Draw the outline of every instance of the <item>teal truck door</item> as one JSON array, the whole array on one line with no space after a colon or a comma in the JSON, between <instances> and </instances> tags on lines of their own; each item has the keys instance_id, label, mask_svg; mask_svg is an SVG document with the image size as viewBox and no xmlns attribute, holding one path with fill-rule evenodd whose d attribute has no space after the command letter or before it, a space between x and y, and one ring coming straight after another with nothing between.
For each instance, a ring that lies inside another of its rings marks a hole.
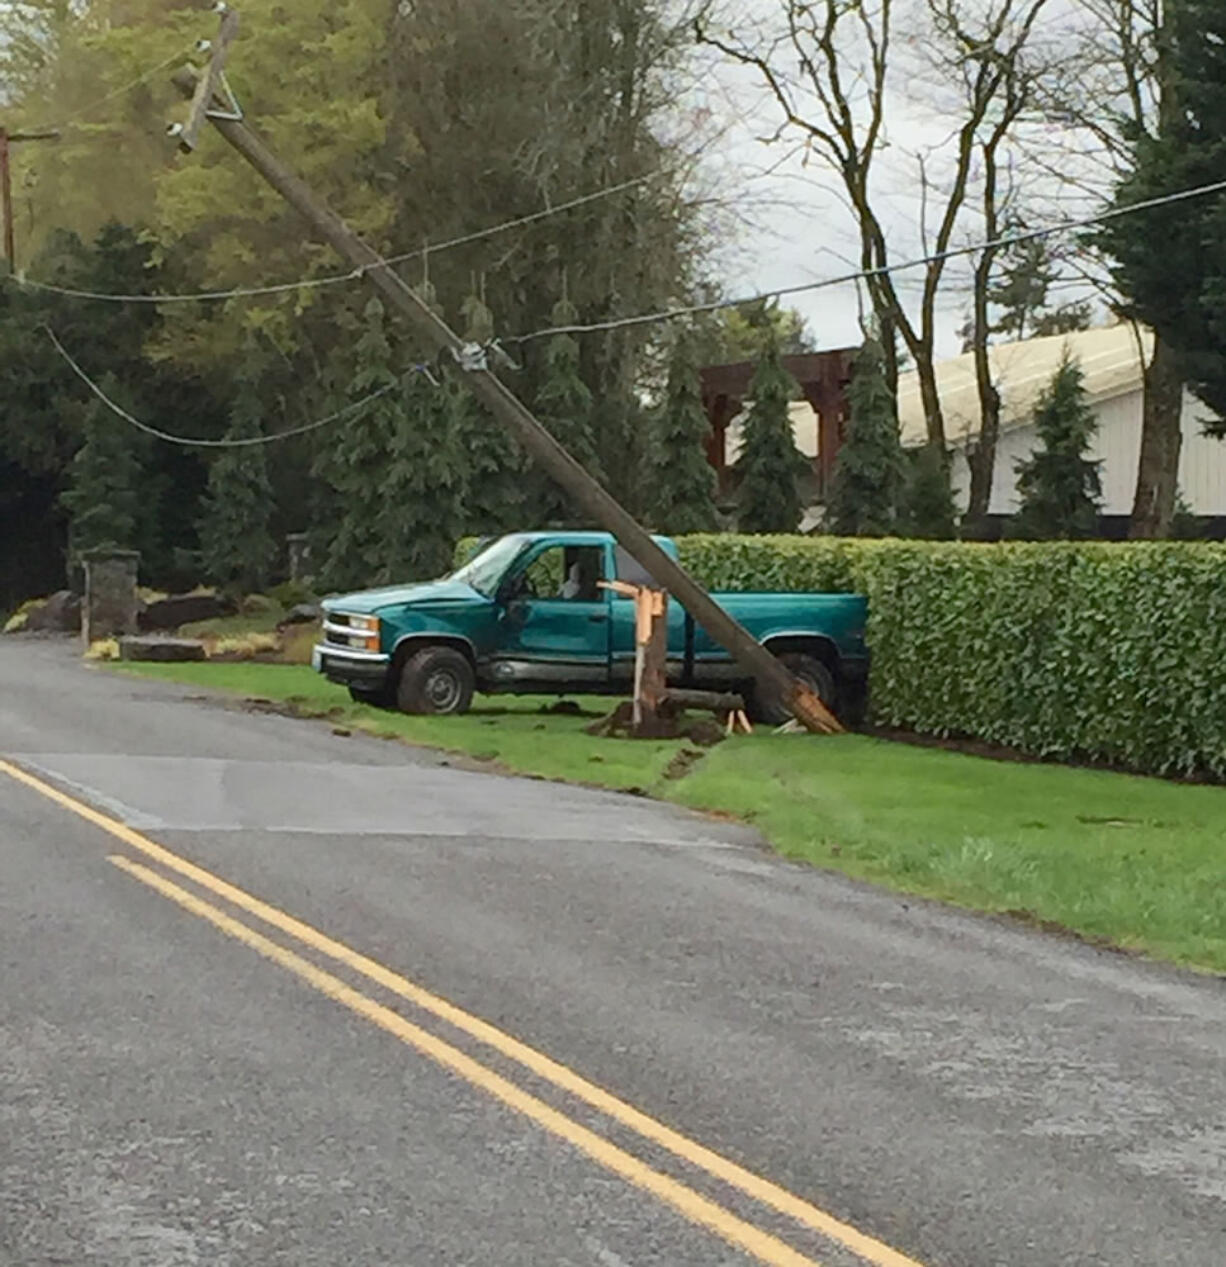
<instances>
[{"instance_id":1,"label":"teal truck door","mask_svg":"<svg viewBox=\"0 0 1226 1267\"><path fill-rule=\"evenodd\" d=\"M610 604L608 594L598 583L606 578L606 548L602 545L570 543L562 537L528 553L506 585L498 649L494 659L495 681L584 682L605 686L609 679Z\"/></svg>"}]
</instances>

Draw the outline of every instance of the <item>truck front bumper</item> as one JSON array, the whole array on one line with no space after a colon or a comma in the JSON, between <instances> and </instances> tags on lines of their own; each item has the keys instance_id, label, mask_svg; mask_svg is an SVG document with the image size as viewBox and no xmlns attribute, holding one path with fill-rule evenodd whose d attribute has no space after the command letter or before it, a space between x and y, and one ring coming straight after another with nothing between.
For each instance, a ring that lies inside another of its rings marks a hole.
<instances>
[{"instance_id":1,"label":"truck front bumper","mask_svg":"<svg viewBox=\"0 0 1226 1267\"><path fill-rule=\"evenodd\" d=\"M345 685L368 687L377 687L385 683L388 675L391 657L385 654L344 648L326 643L315 645L312 654L312 668L332 681Z\"/></svg>"}]
</instances>

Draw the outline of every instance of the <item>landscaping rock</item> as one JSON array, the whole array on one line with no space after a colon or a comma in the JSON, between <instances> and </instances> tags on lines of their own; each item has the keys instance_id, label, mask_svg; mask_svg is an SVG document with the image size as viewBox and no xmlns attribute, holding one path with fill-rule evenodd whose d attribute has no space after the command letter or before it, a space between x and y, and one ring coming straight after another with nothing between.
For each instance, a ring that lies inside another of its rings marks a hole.
<instances>
[{"instance_id":1,"label":"landscaping rock","mask_svg":"<svg viewBox=\"0 0 1226 1267\"><path fill-rule=\"evenodd\" d=\"M53 595L42 604L31 609L27 614L24 630L36 632L54 632L75 633L81 630L81 599L67 589Z\"/></svg>"},{"instance_id":2,"label":"landscaping rock","mask_svg":"<svg viewBox=\"0 0 1226 1267\"><path fill-rule=\"evenodd\" d=\"M142 631L171 630L187 624L216 619L234 614L237 609L233 601L214 594L187 594L173 596L150 603L139 615L139 626Z\"/></svg>"},{"instance_id":3,"label":"landscaping rock","mask_svg":"<svg viewBox=\"0 0 1226 1267\"><path fill-rule=\"evenodd\" d=\"M240 608L241 613L246 616L261 616L277 612L281 605L272 597L262 594L250 594L241 599Z\"/></svg>"},{"instance_id":4,"label":"landscaping rock","mask_svg":"<svg viewBox=\"0 0 1226 1267\"><path fill-rule=\"evenodd\" d=\"M173 662L187 662L202 661L206 659L206 650L204 644L198 640L157 637L126 636L119 639L120 659L127 661Z\"/></svg>"},{"instance_id":5,"label":"landscaping rock","mask_svg":"<svg viewBox=\"0 0 1226 1267\"><path fill-rule=\"evenodd\" d=\"M322 608L315 604L309 603L302 603L291 608L279 623L279 628L292 625L313 623L322 618Z\"/></svg>"}]
</instances>

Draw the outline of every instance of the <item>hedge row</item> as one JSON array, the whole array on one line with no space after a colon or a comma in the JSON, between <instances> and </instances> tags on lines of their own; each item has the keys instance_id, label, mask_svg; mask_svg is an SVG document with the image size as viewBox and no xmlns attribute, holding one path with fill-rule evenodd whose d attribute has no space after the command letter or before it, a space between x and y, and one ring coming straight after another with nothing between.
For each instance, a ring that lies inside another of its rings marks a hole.
<instances>
[{"instance_id":1,"label":"hedge row","mask_svg":"<svg viewBox=\"0 0 1226 1267\"><path fill-rule=\"evenodd\" d=\"M1208 543L1053 543L997 545L720 535L681 538L681 561L700 582L715 590L858 591L869 596L872 712L876 722L934 735L976 737L1043 757L1095 759L1154 774L1206 774L1226 779L1226 547Z\"/></svg>"},{"instance_id":2,"label":"hedge row","mask_svg":"<svg viewBox=\"0 0 1226 1267\"><path fill-rule=\"evenodd\" d=\"M973 736L1044 757L1100 759L1152 774L1203 773L1226 778L1226 547L1203 543L1121 544L1097 543L973 544L785 539L772 543L707 537L682 542L682 559L702 582L718 588L853 589L869 596L872 712L877 722L941 736Z\"/></svg>"}]
</instances>

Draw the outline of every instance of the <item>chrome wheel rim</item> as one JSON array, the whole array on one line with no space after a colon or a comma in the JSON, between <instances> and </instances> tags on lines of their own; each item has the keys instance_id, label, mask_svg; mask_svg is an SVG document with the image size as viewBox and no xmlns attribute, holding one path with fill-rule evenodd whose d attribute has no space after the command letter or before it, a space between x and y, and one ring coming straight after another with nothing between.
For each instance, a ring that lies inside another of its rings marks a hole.
<instances>
[{"instance_id":1,"label":"chrome wheel rim","mask_svg":"<svg viewBox=\"0 0 1226 1267\"><path fill-rule=\"evenodd\" d=\"M458 675L449 670L441 669L433 673L427 681L425 693L434 711L442 713L453 711L458 705L462 694L462 687Z\"/></svg>"}]
</instances>

